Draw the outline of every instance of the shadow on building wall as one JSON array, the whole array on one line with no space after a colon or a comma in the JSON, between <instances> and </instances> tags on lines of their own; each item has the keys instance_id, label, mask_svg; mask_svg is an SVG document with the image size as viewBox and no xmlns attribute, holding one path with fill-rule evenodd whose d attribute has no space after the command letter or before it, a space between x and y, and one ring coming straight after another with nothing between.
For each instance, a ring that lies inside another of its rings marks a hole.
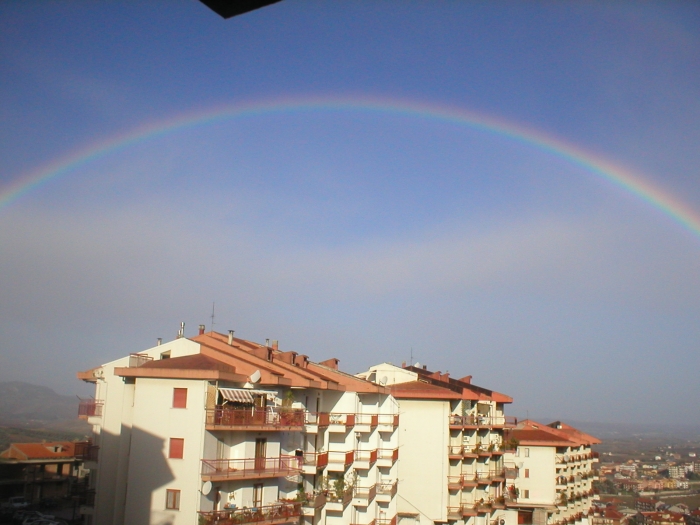
<instances>
[{"instance_id":1,"label":"shadow on building wall","mask_svg":"<svg viewBox=\"0 0 700 525\"><path fill-rule=\"evenodd\" d=\"M98 487L95 514L95 523L111 523L115 525L171 525L175 522L173 512L166 509L165 492L163 487L175 479L167 457L167 445L166 440L136 427L122 426L121 433L117 435L103 431L100 440L100 470L99 474L102 479Z\"/></svg>"}]
</instances>

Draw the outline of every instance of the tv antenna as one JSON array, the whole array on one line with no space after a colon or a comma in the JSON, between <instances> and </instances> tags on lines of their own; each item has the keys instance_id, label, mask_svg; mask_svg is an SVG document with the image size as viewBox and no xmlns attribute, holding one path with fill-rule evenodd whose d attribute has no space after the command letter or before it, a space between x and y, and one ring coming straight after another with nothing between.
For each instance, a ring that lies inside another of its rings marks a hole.
<instances>
[{"instance_id":1,"label":"tv antenna","mask_svg":"<svg viewBox=\"0 0 700 525\"><path fill-rule=\"evenodd\" d=\"M213 302L212 305L211 321L211 331L214 332L214 324L215 316L215 302Z\"/></svg>"}]
</instances>

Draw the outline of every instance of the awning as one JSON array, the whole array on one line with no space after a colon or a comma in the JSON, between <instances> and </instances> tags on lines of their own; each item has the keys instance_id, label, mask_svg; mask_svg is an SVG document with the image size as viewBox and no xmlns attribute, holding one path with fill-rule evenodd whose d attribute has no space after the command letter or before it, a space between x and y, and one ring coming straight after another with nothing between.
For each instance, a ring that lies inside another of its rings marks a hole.
<instances>
[{"instance_id":1,"label":"awning","mask_svg":"<svg viewBox=\"0 0 700 525\"><path fill-rule=\"evenodd\" d=\"M251 404L254 404L254 396L264 395L269 399L276 397L276 392L260 390L248 389L220 388L218 389L224 399L228 401Z\"/></svg>"}]
</instances>

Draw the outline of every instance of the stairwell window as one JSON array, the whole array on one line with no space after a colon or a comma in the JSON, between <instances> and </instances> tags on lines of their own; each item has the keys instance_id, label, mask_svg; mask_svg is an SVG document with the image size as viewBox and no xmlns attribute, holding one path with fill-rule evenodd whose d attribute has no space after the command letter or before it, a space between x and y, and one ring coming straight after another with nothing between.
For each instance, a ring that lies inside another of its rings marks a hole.
<instances>
[{"instance_id":1,"label":"stairwell window","mask_svg":"<svg viewBox=\"0 0 700 525\"><path fill-rule=\"evenodd\" d=\"M168 489L166 491L166 509L171 510L179 510L180 504L180 490Z\"/></svg>"},{"instance_id":2,"label":"stairwell window","mask_svg":"<svg viewBox=\"0 0 700 525\"><path fill-rule=\"evenodd\" d=\"M187 388L173 388L173 401L172 408L186 408L187 404Z\"/></svg>"},{"instance_id":3,"label":"stairwell window","mask_svg":"<svg viewBox=\"0 0 700 525\"><path fill-rule=\"evenodd\" d=\"M170 438L169 445L169 453L168 457L172 459L183 459L184 451L184 438Z\"/></svg>"},{"instance_id":4,"label":"stairwell window","mask_svg":"<svg viewBox=\"0 0 700 525\"><path fill-rule=\"evenodd\" d=\"M529 479L530 475L529 469L524 469L524 477Z\"/></svg>"},{"instance_id":5,"label":"stairwell window","mask_svg":"<svg viewBox=\"0 0 700 525\"><path fill-rule=\"evenodd\" d=\"M522 491L523 495L523 499L529 499L529 490L526 489Z\"/></svg>"}]
</instances>

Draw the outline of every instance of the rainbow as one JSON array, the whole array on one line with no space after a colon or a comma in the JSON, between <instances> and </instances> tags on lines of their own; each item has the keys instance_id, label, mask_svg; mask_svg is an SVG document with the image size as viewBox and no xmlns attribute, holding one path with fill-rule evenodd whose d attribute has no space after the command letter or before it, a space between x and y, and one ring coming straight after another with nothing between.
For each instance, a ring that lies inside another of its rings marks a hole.
<instances>
[{"instance_id":1,"label":"rainbow","mask_svg":"<svg viewBox=\"0 0 700 525\"><path fill-rule=\"evenodd\" d=\"M652 206L700 238L700 215L686 204L645 180L642 176L577 147L533 129L525 128L503 120L458 108L396 99L352 97L277 99L221 106L205 110L181 114L171 118L141 125L125 133L85 146L22 175L0 191L0 210L40 186L100 157L126 148L134 144L166 135L183 128L205 125L223 120L250 118L264 115L286 113L361 111L379 114L413 117L453 124L498 135L542 150L582 168Z\"/></svg>"}]
</instances>

